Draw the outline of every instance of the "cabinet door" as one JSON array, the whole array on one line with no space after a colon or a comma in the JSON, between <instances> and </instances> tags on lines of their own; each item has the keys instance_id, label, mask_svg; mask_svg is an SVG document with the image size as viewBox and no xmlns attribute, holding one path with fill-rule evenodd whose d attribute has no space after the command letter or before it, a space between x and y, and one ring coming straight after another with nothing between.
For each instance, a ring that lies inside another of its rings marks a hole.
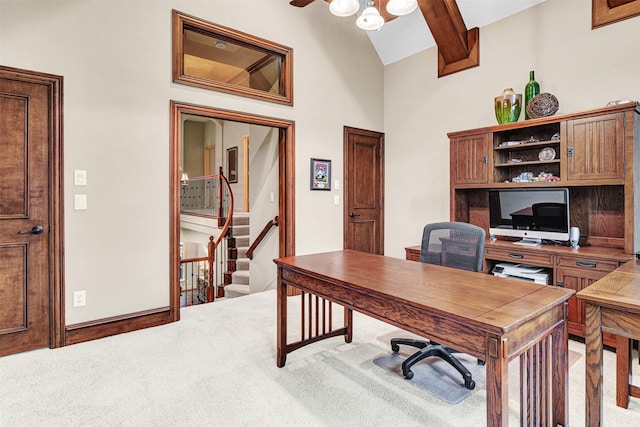
<instances>
[{"instance_id":1,"label":"cabinet door","mask_svg":"<svg viewBox=\"0 0 640 427\"><path fill-rule=\"evenodd\" d=\"M488 151L490 134L477 134L453 138L451 141L451 151L450 155L451 169L450 167L452 184L479 184L488 182Z\"/></svg>"},{"instance_id":2,"label":"cabinet door","mask_svg":"<svg viewBox=\"0 0 640 427\"><path fill-rule=\"evenodd\" d=\"M605 276L608 272L587 270L571 268L556 268L556 285L569 289L572 289L578 292ZM585 336L585 303L579 299L574 295L568 300L568 325L569 333L583 337Z\"/></svg>"},{"instance_id":3,"label":"cabinet door","mask_svg":"<svg viewBox=\"0 0 640 427\"><path fill-rule=\"evenodd\" d=\"M567 126L567 180L587 180L618 179L622 181L624 170L624 114L616 113L590 118L568 121Z\"/></svg>"}]
</instances>

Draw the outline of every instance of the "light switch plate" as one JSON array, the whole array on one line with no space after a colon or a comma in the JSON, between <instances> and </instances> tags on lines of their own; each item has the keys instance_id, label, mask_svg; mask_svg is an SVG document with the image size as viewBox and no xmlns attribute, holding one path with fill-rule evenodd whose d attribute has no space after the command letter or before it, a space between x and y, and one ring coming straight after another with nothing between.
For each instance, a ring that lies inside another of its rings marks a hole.
<instances>
[{"instance_id":1,"label":"light switch plate","mask_svg":"<svg viewBox=\"0 0 640 427\"><path fill-rule=\"evenodd\" d=\"M74 170L74 184L77 186L86 186L87 184L87 171L85 170Z\"/></svg>"},{"instance_id":2,"label":"light switch plate","mask_svg":"<svg viewBox=\"0 0 640 427\"><path fill-rule=\"evenodd\" d=\"M74 209L77 210L87 210L87 195L83 194L77 194L75 195L74 204Z\"/></svg>"}]
</instances>

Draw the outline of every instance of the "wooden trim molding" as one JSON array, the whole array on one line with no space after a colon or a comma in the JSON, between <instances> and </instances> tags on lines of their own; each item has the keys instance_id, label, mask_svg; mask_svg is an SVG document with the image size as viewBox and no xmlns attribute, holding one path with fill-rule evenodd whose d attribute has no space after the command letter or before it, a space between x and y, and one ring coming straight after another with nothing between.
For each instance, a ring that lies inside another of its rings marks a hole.
<instances>
[{"instance_id":1,"label":"wooden trim molding","mask_svg":"<svg viewBox=\"0 0 640 427\"><path fill-rule=\"evenodd\" d=\"M102 338L119 334L161 325L172 322L171 310L166 307L118 316L66 326L66 345L70 345Z\"/></svg>"},{"instance_id":2,"label":"wooden trim molding","mask_svg":"<svg viewBox=\"0 0 640 427\"><path fill-rule=\"evenodd\" d=\"M592 0L592 29L594 29L640 15L640 0Z\"/></svg>"},{"instance_id":3,"label":"wooden trim molding","mask_svg":"<svg viewBox=\"0 0 640 427\"><path fill-rule=\"evenodd\" d=\"M289 47L249 34L213 23L172 9L172 68L173 82L232 94L292 106L293 104L293 49ZM185 63L189 63L185 58L185 52L190 52L185 47L188 42L185 32L187 29L213 41L217 39L221 43L229 43L248 51L258 52L266 56L245 68L239 65L245 61L241 54L224 53L225 60L219 62L211 55L211 51L200 51L199 63L208 58L205 63L209 63L209 71L205 73L198 73L191 75L186 71ZM276 83L277 91L271 92L272 87L261 89L259 85L240 83L226 73L213 73L215 63L219 67L229 67L234 63L239 67L235 70L241 70L251 75L277 60L281 64L278 68L279 75Z\"/></svg>"},{"instance_id":4,"label":"wooden trim molding","mask_svg":"<svg viewBox=\"0 0 640 427\"><path fill-rule=\"evenodd\" d=\"M180 177L179 169L180 149L180 114L186 114L271 127L279 129L278 157L279 161L279 205L278 209L279 227L279 257L295 255L295 140L294 136L295 122L287 120L268 117L198 105L183 103L171 100L170 105L171 126L170 137L170 222L170 310L172 320L179 320L180 295L179 274L180 208L180 193L179 189Z\"/></svg>"}]
</instances>

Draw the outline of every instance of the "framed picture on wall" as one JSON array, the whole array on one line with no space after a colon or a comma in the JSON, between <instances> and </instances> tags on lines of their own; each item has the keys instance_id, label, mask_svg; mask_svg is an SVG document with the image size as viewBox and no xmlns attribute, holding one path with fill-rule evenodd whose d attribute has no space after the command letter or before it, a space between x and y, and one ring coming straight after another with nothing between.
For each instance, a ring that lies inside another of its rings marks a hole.
<instances>
[{"instance_id":1,"label":"framed picture on wall","mask_svg":"<svg viewBox=\"0 0 640 427\"><path fill-rule=\"evenodd\" d=\"M238 146L227 149L227 178L230 183L238 183Z\"/></svg>"},{"instance_id":2,"label":"framed picture on wall","mask_svg":"<svg viewBox=\"0 0 640 427\"><path fill-rule=\"evenodd\" d=\"M329 160L317 159L311 158L310 177L310 190L331 190L331 161Z\"/></svg>"}]
</instances>

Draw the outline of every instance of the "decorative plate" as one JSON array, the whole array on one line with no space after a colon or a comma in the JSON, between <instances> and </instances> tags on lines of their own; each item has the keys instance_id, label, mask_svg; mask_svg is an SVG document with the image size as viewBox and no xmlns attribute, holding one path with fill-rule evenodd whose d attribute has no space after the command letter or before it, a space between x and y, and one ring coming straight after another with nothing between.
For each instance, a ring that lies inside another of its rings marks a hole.
<instances>
[{"instance_id":1,"label":"decorative plate","mask_svg":"<svg viewBox=\"0 0 640 427\"><path fill-rule=\"evenodd\" d=\"M542 149L539 154L539 160L543 161L547 161L555 159L556 153L554 149L550 147L545 147L547 148Z\"/></svg>"}]
</instances>

